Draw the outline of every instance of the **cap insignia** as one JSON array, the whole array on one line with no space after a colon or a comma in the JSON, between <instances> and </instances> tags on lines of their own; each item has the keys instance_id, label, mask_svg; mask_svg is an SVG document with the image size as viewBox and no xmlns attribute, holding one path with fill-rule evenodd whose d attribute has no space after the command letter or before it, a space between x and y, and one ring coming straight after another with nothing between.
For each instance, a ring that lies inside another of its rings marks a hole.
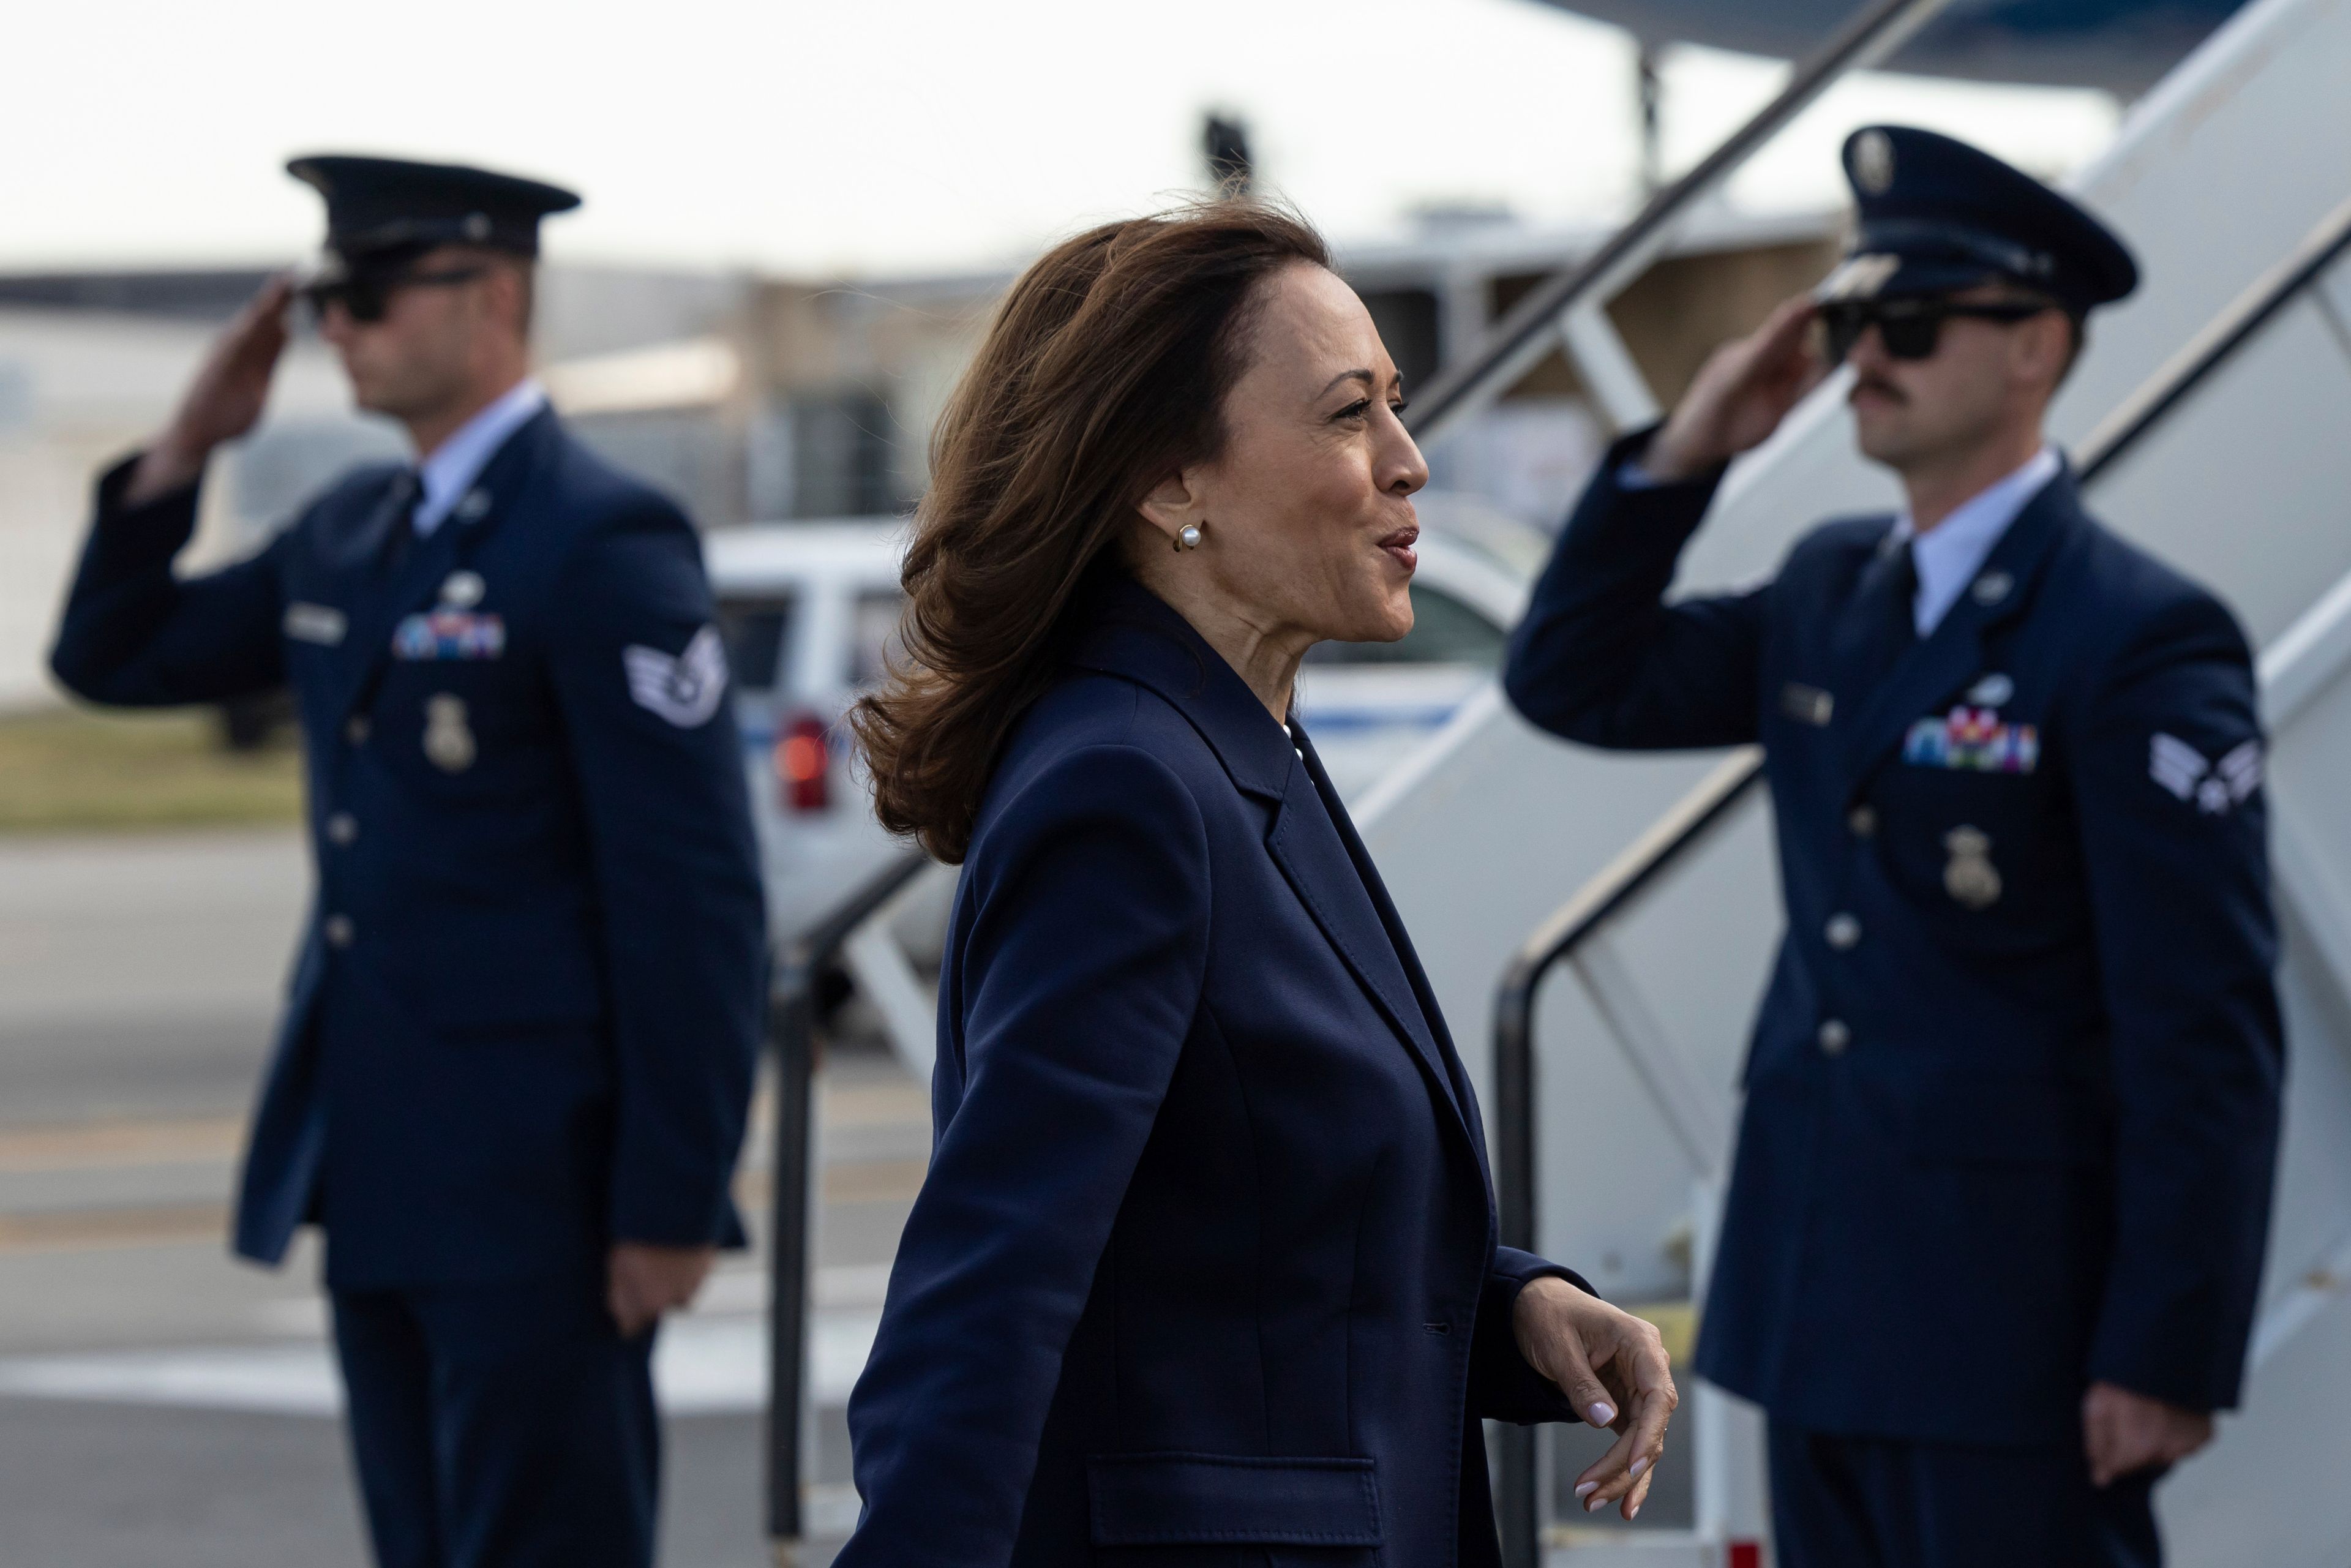
<instances>
[{"instance_id":1,"label":"cap insignia","mask_svg":"<svg viewBox=\"0 0 2351 1568\"><path fill-rule=\"evenodd\" d=\"M1893 253L1876 252L1848 256L1814 291L1814 301L1824 304L1847 299L1873 298L1901 268L1902 257Z\"/></svg>"},{"instance_id":2,"label":"cap insignia","mask_svg":"<svg viewBox=\"0 0 2351 1568\"><path fill-rule=\"evenodd\" d=\"M1853 171L1855 185L1865 194L1873 196L1883 195L1893 185L1896 164L1895 149L1889 137L1882 131L1871 130L1864 132L1856 141L1854 150Z\"/></svg>"}]
</instances>

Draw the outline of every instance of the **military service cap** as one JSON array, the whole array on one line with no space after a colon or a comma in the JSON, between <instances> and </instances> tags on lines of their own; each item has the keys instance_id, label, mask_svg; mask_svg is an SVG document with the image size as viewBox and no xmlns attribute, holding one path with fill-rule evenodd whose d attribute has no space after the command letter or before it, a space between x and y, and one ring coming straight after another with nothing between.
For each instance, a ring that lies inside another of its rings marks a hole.
<instances>
[{"instance_id":1,"label":"military service cap","mask_svg":"<svg viewBox=\"0 0 2351 1568\"><path fill-rule=\"evenodd\" d=\"M320 154L298 158L287 164L287 172L316 189L326 201L328 217L327 248L348 266L389 251L411 253L444 244L473 244L530 256L538 255L539 219L580 205L578 194L551 184L470 167L352 155Z\"/></svg>"},{"instance_id":2,"label":"military service cap","mask_svg":"<svg viewBox=\"0 0 2351 1568\"><path fill-rule=\"evenodd\" d=\"M1859 208L1856 239L1844 263L1818 291L1823 301L1941 293L1993 281L2009 281L2051 298L2078 319L2094 307L2122 298L2137 287L2137 269L2129 251L2105 226L2070 199L1992 156L1949 137L1912 127L1874 126L1856 131L1844 143L1842 161Z\"/></svg>"}]
</instances>

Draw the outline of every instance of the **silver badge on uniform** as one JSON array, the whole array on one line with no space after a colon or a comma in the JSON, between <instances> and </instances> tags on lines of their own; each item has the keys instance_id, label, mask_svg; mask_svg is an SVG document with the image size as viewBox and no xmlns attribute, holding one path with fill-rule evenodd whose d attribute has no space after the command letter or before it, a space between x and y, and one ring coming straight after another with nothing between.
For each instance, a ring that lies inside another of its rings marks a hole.
<instances>
[{"instance_id":1,"label":"silver badge on uniform","mask_svg":"<svg viewBox=\"0 0 2351 1568\"><path fill-rule=\"evenodd\" d=\"M481 602L486 591L486 582L478 573L466 570L452 571L444 580L440 590L441 603L461 610L470 609Z\"/></svg>"},{"instance_id":2,"label":"silver badge on uniform","mask_svg":"<svg viewBox=\"0 0 2351 1568\"><path fill-rule=\"evenodd\" d=\"M283 632L290 638L323 646L337 646L343 641L347 631L347 618L344 612L333 607L301 601L287 603L283 619Z\"/></svg>"},{"instance_id":3,"label":"silver badge on uniform","mask_svg":"<svg viewBox=\"0 0 2351 1568\"><path fill-rule=\"evenodd\" d=\"M2008 597L2014 585L2014 580L2011 574L2002 570L1990 570L1981 575L1972 583L1971 595L1977 603L1988 607L1996 605Z\"/></svg>"},{"instance_id":4,"label":"silver badge on uniform","mask_svg":"<svg viewBox=\"0 0 2351 1568\"><path fill-rule=\"evenodd\" d=\"M1970 910L1983 910L1997 902L2002 894L2002 878L1988 858L1991 841L1990 836L1975 827L1961 824L1946 834L1943 841L1950 855L1943 874L1945 889L1955 901Z\"/></svg>"},{"instance_id":5,"label":"silver badge on uniform","mask_svg":"<svg viewBox=\"0 0 2351 1568\"><path fill-rule=\"evenodd\" d=\"M1967 691L1966 699L1970 705L1980 707L1997 708L2009 701L2014 695L2014 683L2009 675L1995 673L1984 675Z\"/></svg>"},{"instance_id":6,"label":"silver badge on uniform","mask_svg":"<svg viewBox=\"0 0 2351 1568\"><path fill-rule=\"evenodd\" d=\"M477 755L477 744L469 726L468 707L463 698L445 693L428 696L425 706L426 723L423 744L427 759L445 772L460 773L472 766Z\"/></svg>"},{"instance_id":7,"label":"silver badge on uniform","mask_svg":"<svg viewBox=\"0 0 2351 1568\"><path fill-rule=\"evenodd\" d=\"M1826 691L1799 683L1791 682L1784 684L1781 696L1781 706L1783 713L1798 721L1816 727L1824 727L1830 722L1834 707L1834 695Z\"/></svg>"},{"instance_id":8,"label":"silver badge on uniform","mask_svg":"<svg viewBox=\"0 0 2351 1568\"><path fill-rule=\"evenodd\" d=\"M493 504L493 498L487 491L477 488L467 493L455 507L453 514L459 522L468 524L478 522L489 513Z\"/></svg>"}]
</instances>

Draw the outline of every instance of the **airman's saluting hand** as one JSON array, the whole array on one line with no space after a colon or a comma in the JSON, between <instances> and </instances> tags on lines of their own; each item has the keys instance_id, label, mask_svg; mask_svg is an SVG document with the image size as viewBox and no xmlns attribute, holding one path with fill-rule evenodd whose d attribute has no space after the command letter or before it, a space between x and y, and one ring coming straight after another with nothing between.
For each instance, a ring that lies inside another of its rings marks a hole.
<instances>
[{"instance_id":1,"label":"airman's saluting hand","mask_svg":"<svg viewBox=\"0 0 2351 1568\"><path fill-rule=\"evenodd\" d=\"M1722 346L1708 360L1677 408L1639 460L1643 469L1657 481L1675 482L1694 477L1758 445L1773 433L1788 412L1823 377L1828 367L1812 347L1809 335L1815 309L1809 294L1784 301L1757 331Z\"/></svg>"},{"instance_id":2,"label":"airman's saluting hand","mask_svg":"<svg viewBox=\"0 0 2351 1568\"><path fill-rule=\"evenodd\" d=\"M244 434L256 423L265 406L274 370L289 337L285 317L295 288L291 274L279 274L267 281L221 334L183 399L169 427L141 458L124 497L125 504L135 507L197 480L213 448Z\"/></svg>"}]
</instances>

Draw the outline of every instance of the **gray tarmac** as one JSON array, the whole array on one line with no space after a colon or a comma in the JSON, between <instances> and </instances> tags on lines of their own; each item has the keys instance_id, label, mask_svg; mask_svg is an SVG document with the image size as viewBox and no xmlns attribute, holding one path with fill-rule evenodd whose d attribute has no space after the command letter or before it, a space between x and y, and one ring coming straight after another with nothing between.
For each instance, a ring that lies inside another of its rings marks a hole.
<instances>
[{"instance_id":1,"label":"gray tarmac","mask_svg":"<svg viewBox=\"0 0 2351 1568\"><path fill-rule=\"evenodd\" d=\"M306 1246L278 1272L253 1269L228 1257L225 1224L249 1097L267 1049L293 935L310 893L305 852L292 832L230 832L0 840L0 1567L76 1568L360 1568L368 1562L339 1419L313 1250ZM882 1282L928 1147L922 1090L881 1052L844 1049L831 1060L820 1100L824 1185L818 1242L816 1365L820 1444L813 1513L839 1532L852 1510L839 1405L869 1343ZM758 1249L726 1262L695 1311L665 1328L658 1369L667 1419L663 1568L750 1568L772 1561L761 1531L759 1406L764 1379L762 1261ZM758 1112L738 1188L750 1216L765 1218L765 1124ZM819 1564L831 1554L820 1538L800 1560Z\"/></svg>"}]
</instances>

